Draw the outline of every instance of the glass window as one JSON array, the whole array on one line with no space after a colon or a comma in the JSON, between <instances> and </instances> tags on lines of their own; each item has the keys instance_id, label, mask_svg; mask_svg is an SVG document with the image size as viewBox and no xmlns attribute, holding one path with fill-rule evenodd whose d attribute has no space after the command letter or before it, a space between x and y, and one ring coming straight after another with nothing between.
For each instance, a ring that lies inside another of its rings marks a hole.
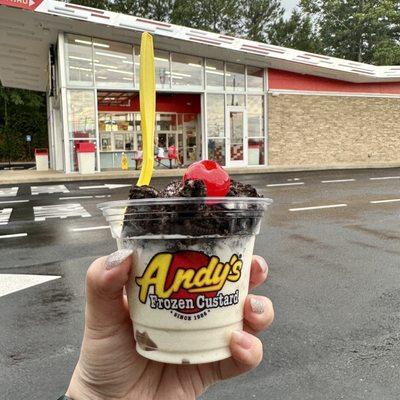
<instances>
[{"instance_id":1,"label":"glass window","mask_svg":"<svg viewBox=\"0 0 400 400\"><path fill-rule=\"evenodd\" d=\"M225 165L225 139L214 139L214 138L208 140L208 159L213 160L217 162L221 165Z\"/></svg>"},{"instance_id":2,"label":"glass window","mask_svg":"<svg viewBox=\"0 0 400 400\"><path fill-rule=\"evenodd\" d=\"M264 124L263 117L264 115L263 96L252 95L248 95L247 98L248 123L248 137L264 137Z\"/></svg>"},{"instance_id":3,"label":"glass window","mask_svg":"<svg viewBox=\"0 0 400 400\"><path fill-rule=\"evenodd\" d=\"M232 94L228 94L227 97L227 106L245 106L245 97L244 95Z\"/></svg>"},{"instance_id":4,"label":"glass window","mask_svg":"<svg viewBox=\"0 0 400 400\"><path fill-rule=\"evenodd\" d=\"M68 90L67 93L68 117L69 138L96 138L95 119L95 107L94 90Z\"/></svg>"},{"instance_id":5,"label":"glass window","mask_svg":"<svg viewBox=\"0 0 400 400\"><path fill-rule=\"evenodd\" d=\"M135 81L135 85L138 89L139 88L140 80L140 49L138 46L134 46L134 65Z\"/></svg>"},{"instance_id":6,"label":"glass window","mask_svg":"<svg viewBox=\"0 0 400 400\"><path fill-rule=\"evenodd\" d=\"M92 43L91 38L84 37L73 35L66 35L65 44L66 69L67 77L67 82L82 85L91 85L93 82L92 48Z\"/></svg>"},{"instance_id":7,"label":"glass window","mask_svg":"<svg viewBox=\"0 0 400 400\"><path fill-rule=\"evenodd\" d=\"M155 50L154 54L155 56L155 66L156 82L157 88L170 88L170 71L169 52L159 50Z\"/></svg>"},{"instance_id":8,"label":"glass window","mask_svg":"<svg viewBox=\"0 0 400 400\"><path fill-rule=\"evenodd\" d=\"M225 137L225 118L224 99L224 95L216 94L208 94L206 107L207 113L207 125L208 137Z\"/></svg>"},{"instance_id":9,"label":"glass window","mask_svg":"<svg viewBox=\"0 0 400 400\"><path fill-rule=\"evenodd\" d=\"M226 63L226 91L244 91L245 69L244 65L230 63Z\"/></svg>"},{"instance_id":10,"label":"glass window","mask_svg":"<svg viewBox=\"0 0 400 400\"><path fill-rule=\"evenodd\" d=\"M206 62L206 80L207 88L211 90L224 90L224 65L222 61L213 60L207 59Z\"/></svg>"},{"instance_id":11,"label":"glass window","mask_svg":"<svg viewBox=\"0 0 400 400\"><path fill-rule=\"evenodd\" d=\"M130 83L133 87L134 82L133 77L133 49L131 45L117 42L105 41L99 39L95 39L93 45L95 73L95 79L98 86L108 86L118 84L129 85Z\"/></svg>"},{"instance_id":12,"label":"glass window","mask_svg":"<svg viewBox=\"0 0 400 400\"><path fill-rule=\"evenodd\" d=\"M156 118L156 123L157 125L156 130L159 131L176 131L177 129L177 118L176 114L163 114L157 113Z\"/></svg>"},{"instance_id":13,"label":"glass window","mask_svg":"<svg viewBox=\"0 0 400 400\"><path fill-rule=\"evenodd\" d=\"M263 68L248 66L247 69L247 91L252 92L259 92L264 90L264 70Z\"/></svg>"},{"instance_id":14,"label":"glass window","mask_svg":"<svg viewBox=\"0 0 400 400\"><path fill-rule=\"evenodd\" d=\"M249 138L248 143L248 164L251 165L264 165L265 161L264 148L264 139L262 138Z\"/></svg>"},{"instance_id":15,"label":"glass window","mask_svg":"<svg viewBox=\"0 0 400 400\"><path fill-rule=\"evenodd\" d=\"M203 73L202 58L198 57L174 53L172 53L172 87L182 87L194 89L202 89L203 85Z\"/></svg>"}]
</instances>

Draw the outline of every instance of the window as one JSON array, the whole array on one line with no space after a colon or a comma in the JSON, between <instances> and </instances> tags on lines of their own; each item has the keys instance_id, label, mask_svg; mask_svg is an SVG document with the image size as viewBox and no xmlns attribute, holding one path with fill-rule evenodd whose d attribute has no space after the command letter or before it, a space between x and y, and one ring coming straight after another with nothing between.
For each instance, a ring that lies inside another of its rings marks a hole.
<instances>
[{"instance_id":1,"label":"window","mask_svg":"<svg viewBox=\"0 0 400 400\"><path fill-rule=\"evenodd\" d=\"M208 159L213 160L220 164L221 165L225 165L226 161L225 154L225 139L220 139L210 138L208 141Z\"/></svg>"},{"instance_id":2,"label":"window","mask_svg":"<svg viewBox=\"0 0 400 400\"><path fill-rule=\"evenodd\" d=\"M170 88L170 67L169 52L159 50L155 50L154 54L155 56L155 64L156 84L157 88Z\"/></svg>"},{"instance_id":3,"label":"window","mask_svg":"<svg viewBox=\"0 0 400 400\"><path fill-rule=\"evenodd\" d=\"M244 91L245 69L244 65L230 63L226 63L226 91Z\"/></svg>"},{"instance_id":4,"label":"window","mask_svg":"<svg viewBox=\"0 0 400 400\"><path fill-rule=\"evenodd\" d=\"M213 60L207 59L206 62L206 81L207 89L211 90L215 90L224 91L224 65L222 61Z\"/></svg>"},{"instance_id":5,"label":"window","mask_svg":"<svg viewBox=\"0 0 400 400\"><path fill-rule=\"evenodd\" d=\"M207 125L208 137L225 137L225 122L224 95L214 94L207 94L207 106L206 104L207 111Z\"/></svg>"},{"instance_id":6,"label":"window","mask_svg":"<svg viewBox=\"0 0 400 400\"><path fill-rule=\"evenodd\" d=\"M264 91L264 70L263 68L248 66L247 69L247 91L250 92L260 92Z\"/></svg>"},{"instance_id":7,"label":"window","mask_svg":"<svg viewBox=\"0 0 400 400\"><path fill-rule=\"evenodd\" d=\"M70 139L87 139L96 137L95 120L95 107L94 90L68 90L67 93L68 115L68 121L69 135Z\"/></svg>"},{"instance_id":8,"label":"window","mask_svg":"<svg viewBox=\"0 0 400 400\"><path fill-rule=\"evenodd\" d=\"M65 42L65 53L66 63L67 81L76 85L92 85L93 81L92 47L92 42L91 38L84 37L73 35L66 35Z\"/></svg>"},{"instance_id":9,"label":"window","mask_svg":"<svg viewBox=\"0 0 400 400\"><path fill-rule=\"evenodd\" d=\"M227 106L245 106L245 97L244 95L236 94L228 94L227 97Z\"/></svg>"},{"instance_id":10,"label":"window","mask_svg":"<svg viewBox=\"0 0 400 400\"><path fill-rule=\"evenodd\" d=\"M203 71L202 58L198 57L174 53L172 53L172 87L178 87L192 89L203 89Z\"/></svg>"},{"instance_id":11,"label":"window","mask_svg":"<svg viewBox=\"0 0 400 400\"><path fill-rule=\"evenodd\" d=\"M97 86L115 86L115 84L120 84L125 86L134 85L134 79L133 75L134 71L133 49L131 45L117 42L105 41L99 39L95 39L93 45L93 49L95 72L95 78Z\"/></svg>"},{"instance_id":12,"label":"window","mask_svg":"<svg viewBox=\"0 0 400 400\"><path fill-rule=\"evenodd\" d=\"M247 98L248 122L248 165L263 165L265 162L265 151L264 122L264 105L263 96L252 95L248 95Z\"/></svg>"}]
</instances>

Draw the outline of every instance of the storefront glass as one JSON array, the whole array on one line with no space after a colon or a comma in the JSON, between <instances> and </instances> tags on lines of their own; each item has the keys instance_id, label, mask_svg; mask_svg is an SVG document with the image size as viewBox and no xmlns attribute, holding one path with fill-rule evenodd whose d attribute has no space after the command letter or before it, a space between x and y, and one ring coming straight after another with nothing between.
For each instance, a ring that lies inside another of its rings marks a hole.
<instances>
[{"instance_id":1,"label":"storefront glass","mask_svg":"<svg viewBox=\"0 0 400 400\"><path fill-rule=\"evenodd\" d=\"M206 98L207 120L208 144L208 158L216 161L224 166L226 161L225 156L225 114L224 95L216 94L208 94Z\"/></svg>"},{"instance_id":2,"label":"storefront glass","mask_svg":"<svg viewBox=\"0 0 400 400\"><path fill-rule=\"evenodd\" d=\"M95 77L96 85L100 87L112 87L116 85L129 85L133 86L134 82L133 69L133 47L127 44L96 39L93 44L93 50L95 73Z\"/></svg>"},{"instance_id":3,"label":"storefront glass","mask_svg":"<svg viewBox=\"0 0 400 400\"><path fill-rule=\"evenodd\" d=\"M264 142L264 109L263 96L252 95L248 95L247 98L248 122L248 165L265 165Z\"/></svg>"},{"instance_id":4,"label":"storefront glass","mask_svg":"<svg viewBox=\"0 0 400 400\"><path fill-rule=\"evenodd\" d=\"M244 95L232 94L228 94L227 97L227 106L245 106L245 97Z\"/></svg>"},{"instance_id":5,"label":"storefront glass","mask_svg":"<svg viewBox=\"0 0 400 400\"><path fill-rule=\"evenodd\" d=\"M169 52L165 51L155 50L155 60L156 82L157 88L166 89L170 88L170 67Z\"/></svg>"},{"instance_id":6,"label":"storefront glass","mask_svg":"<svg viewBox=\"0 0 400 400\"><path fill-rule=\"evenodd\" d=\"M76 148L79 143L83 141L88 141L92 142L96 145L95 109L95 99L93 90L68 90L67 93L68 119L68 123L70 147L71 167L71 171L77 171L77 159Z\"/></svg>"},{"instance_id":7,"label":"storefront glass","mask_svg":"<svg viewBox=\"0 0 400 400\"><path fill-rule=\"evenodd\" d=\"M87 37L83 37L75 35L67 35L65 43L66 73L68 83L80 86L85 85L92 85L93 81L92 47L92 39Z\"/></svg>"},{"instance_id":8,"label":"storefront glass","mask_svg":"<svg viewBox=\"0 0 400 400\"><path fill-rule=\"evenodd\" d=\"M189 89L191 90L202 89L203 87L203 73L202 58L198 57L175 53L172 53L172 87Z\"/></svg>"},{"instance_id":9,"label":"storefront glass","mask_svg":"<svg viewBox=\"0 0 400 400\"><path fill-rule=\"evenodd\" d=\"M226 89L228 92L233 91L239 91L243 92L245 89L245 66L240 64L226 63Z\"/></svg>"},{"instance_id":10,"label":"storefront glass","mask_svg":"<svg viewBox=\"0 0 400 400\"><path fill-rule=\"evenodd\" d=\"M247 91L250 92L263 92L264 90L264 70L263 68L248 66L247 69Z\"/></svg>"},{"instance_id":11,"label":"storefront glass","mask_svg":"<svg viewBox=\"0 0 400 400\"><path fill-rule=\"evenodd\" d=\"M216 60L206 59L206 67L205 65L206 73L206 86L208 90L212 90L223 91L224 89L224 62Z\"/></svg>"}]
</instances>

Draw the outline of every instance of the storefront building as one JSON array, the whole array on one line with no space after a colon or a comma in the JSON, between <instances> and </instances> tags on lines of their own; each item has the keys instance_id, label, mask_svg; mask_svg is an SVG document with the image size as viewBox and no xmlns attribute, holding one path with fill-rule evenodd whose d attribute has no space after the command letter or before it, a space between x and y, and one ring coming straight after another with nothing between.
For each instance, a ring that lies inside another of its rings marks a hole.
<instances>
[{"instance_id":1,"label":"storefront building","mask_svg":"<svg viewBox=\"0 0 400 400\"><path fill-rule=\"evenodd\" d=\"M400 165L400 131L398 120L400 109L400 69L396 67L377 67L244 40L216 34L50 0L0 0L0 27L5 39L0 42L0 78L4 86L47 91L50 163L53 169L72 173L78 171L76 148L83 142L91 142L96 146L96 171L121 169L121 155L126 154L130 168L137 168L142 146L139 103L140 33L145 30L154 34L157 93L156 108L156 168L181 167L199 159L212 158L227 167L267 170L271 167L309 167L320 168L365 165Z\"/></svg>"}]
</instances>

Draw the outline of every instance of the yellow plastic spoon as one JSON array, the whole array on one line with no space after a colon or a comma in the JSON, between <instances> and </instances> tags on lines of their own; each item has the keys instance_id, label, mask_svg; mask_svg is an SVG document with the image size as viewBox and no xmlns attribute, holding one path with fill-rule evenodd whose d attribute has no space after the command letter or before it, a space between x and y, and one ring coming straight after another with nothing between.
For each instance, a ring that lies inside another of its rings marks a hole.
<instances>
[{"instance_id":1,"label":"yellow plastic spoon","mask_svg":"<svg viewBox=\"0 0 400 400\"><path fill-rule=\"evenodd\" d=\"M143 145L143 161L139 179L137 183L138 186L149 185L151 180L154 164L154 141L155 119L155 72L154 57L153 38L148 32L144 32L141 37L140 60L140 91L139 93L140 99L141 126Z\"/></svg>"}]
</instances>

